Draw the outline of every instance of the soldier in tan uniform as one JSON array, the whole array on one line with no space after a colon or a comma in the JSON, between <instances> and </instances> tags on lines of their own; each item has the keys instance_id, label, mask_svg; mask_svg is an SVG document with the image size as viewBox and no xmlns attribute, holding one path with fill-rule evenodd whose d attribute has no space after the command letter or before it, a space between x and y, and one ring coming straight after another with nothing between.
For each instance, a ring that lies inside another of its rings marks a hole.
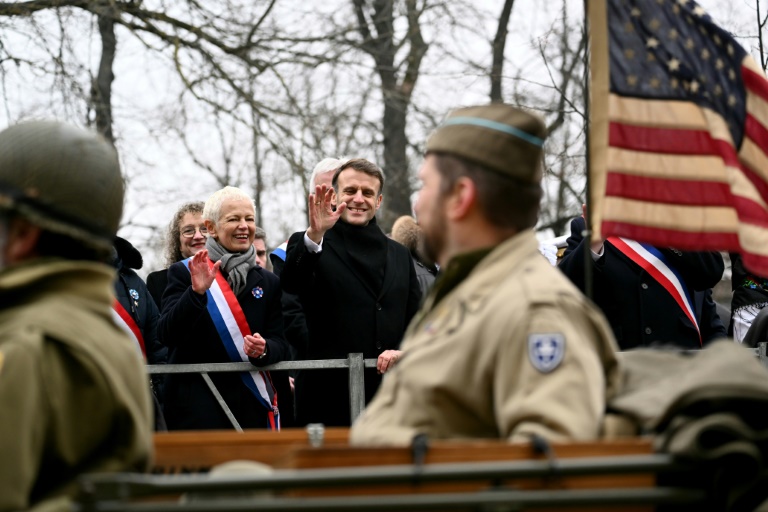
<instances>
[{"instance_id":1,"label":"soldier in tan uniform","mask_svg":"<svg viewBox=\"0 0 768 512\"><path fill-rule=\"evenodd\" d=\"M124 188L116 153L110 144L96 134L56 122L34 122L17 125L0 132L0 412L0 510L71 510L70 502L77 490L77 478L85 472L138 471L147 470L151 455L152 412L148 384L139 349L114 322L111 311L115 270L109 265L110 251L122 211Z\"/></svg>"},{"instance_id":2,"label":"soldier in tan uniform","mask_svg":"<svg viewBox=\"0 0 768 512\"><path fill-rule=\"evenodd\" d=\"M354 444L408 445L416 435L423 434L433 439L492 438L523 441L536 434L550 440L586 440L598 438L607 399L619 383L615 340L604 317L569 281L540 254L532 229L536 222L541 194L541 165L545 128L538 118L509 106L499 104L461 109L449 116L427 142L425 160L419 174L423 185L415 209L424 233L428 255L440 264L442 273L405 335L400 359L386 377L376 396L352 428L351 439Z\"/></svg>"}]
</instances>

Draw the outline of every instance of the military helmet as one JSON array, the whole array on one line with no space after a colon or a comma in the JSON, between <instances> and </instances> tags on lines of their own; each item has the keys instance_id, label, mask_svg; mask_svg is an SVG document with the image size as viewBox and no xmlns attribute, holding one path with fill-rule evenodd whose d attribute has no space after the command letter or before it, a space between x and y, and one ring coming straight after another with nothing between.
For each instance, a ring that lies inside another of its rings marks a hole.
<instances>
[{"instance_id":1,"label":"military helmet","mask_svg":"<svg viewBox=\"0 0 768 512\"><path fill-rule=\"evenodd\" d=\"M96 133L59 122L47 121L23 122L0 132L0 209L15 211L43 229L65 235L98 249L110 249L116 234L123 208L124 186L116 151L108 141Z\"/></svg>"}]
</instances>

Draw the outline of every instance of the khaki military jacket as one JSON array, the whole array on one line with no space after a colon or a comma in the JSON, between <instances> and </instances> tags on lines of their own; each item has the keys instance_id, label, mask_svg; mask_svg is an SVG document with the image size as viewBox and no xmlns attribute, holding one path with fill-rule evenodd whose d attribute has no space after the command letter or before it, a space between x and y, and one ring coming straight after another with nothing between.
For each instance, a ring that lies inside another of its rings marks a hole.
<instances>
[{"instance_id":1,"label":"khaki military jacket","mask_svg":"<svg viewBox=\"0 0 768 512\"><path fill-rule=\"evenodd\" d=\"M113 321L111 313L113 270L103 264L46 259L0 271L0 411L0 511L29 509L66 510L68 499L76 493L76 480L83 472L142 471L149 467L152 447L152 412L146 372L137 349Z\"/></svg>"},{"instance_id":2,"label":"khaki military jacket","mask_svg":"<svg viewBox=\"0 0 768 512\"><path fill-rule=\"evenodd\" d=\"M598 438L607 397L615 392L619 376L615 340L604 317L571 283L538 252L538 244L532 232L526 231L505 241L479 262L469 275L433 308L435 289L409 327L402 345L404 354L392 371L387 373L377 395L352 428L351 443L407 445L417 433L436 439L499 438L517 442L537 433L551 440L586 440Z\"/></svg>"}]
</instances>

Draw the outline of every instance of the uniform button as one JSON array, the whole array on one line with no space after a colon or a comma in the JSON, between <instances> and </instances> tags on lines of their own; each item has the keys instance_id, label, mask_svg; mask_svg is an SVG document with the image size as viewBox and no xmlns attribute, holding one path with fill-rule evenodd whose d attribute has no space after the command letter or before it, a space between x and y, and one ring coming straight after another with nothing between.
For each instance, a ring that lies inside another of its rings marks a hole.
<instances>
[{"instance_id":1,"label":"uniform button","mask_svg":"<svg viewBox=\"0 0 768 512\"><path fill-rule=\"evenodd\" d=\"M646 334L650 335L652 333L652 329L650 327L646 327L645 330L644 330Z\"/></svg>"},{"instance_id":2,"label":"uniform button","mask_svg":"<svg viewBox=\"0 0 768 512\"><path fill-rule=\"evenodd\" d=\"M641 286L644 289L648 289L648 285L646 283L642 283Z\"/></svg>"},{"instance_id":3,"label":"uniform button","mask_svg":"<svg viewBox=\"0 0 768 512\"><path fill-rule=\"evenodd\" d=\"M382 309L381 305L378 303L377 302L375 306L377 311L381 311Z\"/></svg>"}]
</instances>

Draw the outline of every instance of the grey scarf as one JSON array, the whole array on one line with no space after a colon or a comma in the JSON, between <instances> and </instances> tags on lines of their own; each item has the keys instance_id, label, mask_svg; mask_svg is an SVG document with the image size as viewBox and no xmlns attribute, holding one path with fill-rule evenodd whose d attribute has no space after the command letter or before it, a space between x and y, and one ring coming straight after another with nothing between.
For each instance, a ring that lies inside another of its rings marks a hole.
<instances>
[{"instance_id":1,"label":"grey scarf","mask_svg":"<svg viewBox=\"0 0 768 512\"><path fill-rule=\"evenodd\" d=\"M245 253L233 253L224 248L214 237L208 237L206 244L210 260L214 262L221 260L221 269L227 276L227 280L235 294L238 295L245 287L248 272L256 265L255 258L255 250L252 244Z\"/></svg>"}]
</instances>

